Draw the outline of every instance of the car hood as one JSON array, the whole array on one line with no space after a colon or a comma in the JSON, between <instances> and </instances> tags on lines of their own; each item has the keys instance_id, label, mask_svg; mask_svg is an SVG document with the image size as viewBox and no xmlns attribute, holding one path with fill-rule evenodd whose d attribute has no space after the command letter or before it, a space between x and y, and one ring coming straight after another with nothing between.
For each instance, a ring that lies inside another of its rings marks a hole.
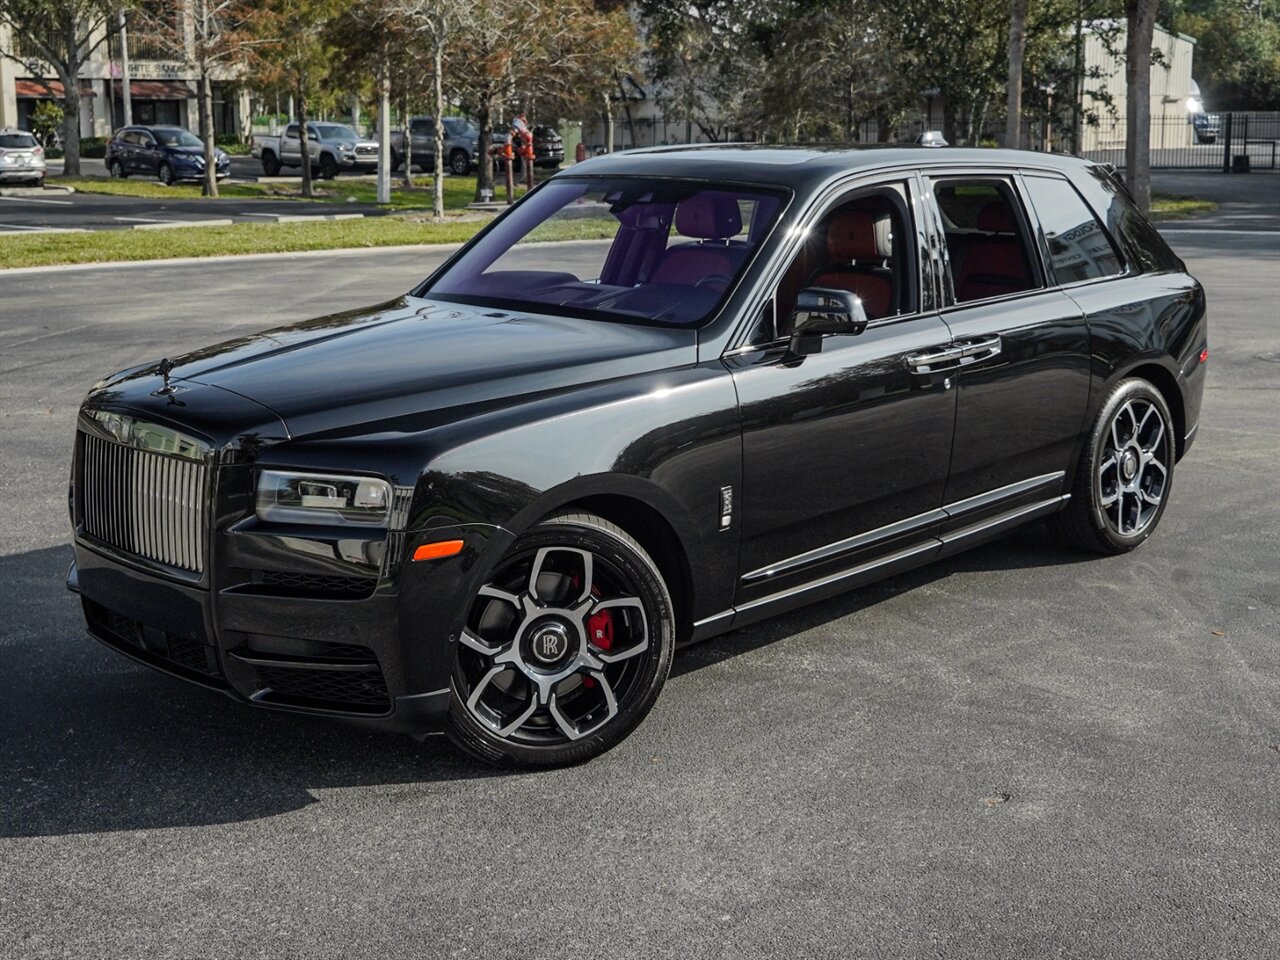
<instances>
[{"instance_id":1,"label":"car hood","mask_svg":"<svg viewBox=\"0 0 1280 960\"><path fill-rule=\"evenodd\" d=\"M220 388L259 403L281 417L293 439L321 434L348 435L376 430L416 431L466 416L467 412L589 383L696 363L696 331L585 320L404 297L374 308L346 312L240 338L175 359L172 378Z\"/></svg>"}]
</instances>

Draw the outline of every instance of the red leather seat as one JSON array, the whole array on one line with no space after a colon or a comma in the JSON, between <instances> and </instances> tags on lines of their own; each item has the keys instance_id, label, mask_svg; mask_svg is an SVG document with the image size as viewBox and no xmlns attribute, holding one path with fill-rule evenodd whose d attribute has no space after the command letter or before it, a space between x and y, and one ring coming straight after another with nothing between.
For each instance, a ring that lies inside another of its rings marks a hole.
<instances>
[{"instance_id":1,"label":"red leather seat","mask_svg":"<svg viewBox=\"0 0 1280 960\"><path fill-rule=\"evenodd\" d=\"M885 264L892 255L891 219L886 215L875 216L864 209L851 209L839 213L828 226L826 239L827 253L830 260L809 282L809 286L841 289L851 292L860 298L869 319L878 319L893 314L893 293L892 274Z\"/></svg>"},{"instance_id":2,"label":"red leather seat","mask_svg":"<svg viewBox=\"0 0 1280 960\"><path fill-rule=\"evenodd\" d=\"M1007 203L1001 200L988 202L980 212L975 223L978 229L991 235L972 244L968 249L956 280L956 299L962 302L1014 293L1031 287L1030 271L1011 211Z\"/></svg>"},{"instance_id":3,"label":"red leather seat","mask_svg":"<svg viewBox=\"0 0 1280 960\"><path fill-rule=\"evenodd\" d=\"M728 246L727 240L742 230L741 214L736 198L728 194L705 190L678 203L674 219L676 231L684 237L695 238L701 242L681 244L668 248L651 277L649 282L692 286L712 276L730 277L735 273L746 250Z\"/></svg>"}]
</instances>

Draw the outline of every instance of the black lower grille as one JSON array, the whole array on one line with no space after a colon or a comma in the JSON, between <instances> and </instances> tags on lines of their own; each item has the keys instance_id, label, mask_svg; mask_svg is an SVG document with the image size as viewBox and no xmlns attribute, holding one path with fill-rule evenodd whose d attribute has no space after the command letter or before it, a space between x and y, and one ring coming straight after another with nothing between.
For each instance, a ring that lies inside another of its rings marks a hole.
<instances>
[{"instance_id":1,"label":"black lower grille","mask_svg":"<svg viewBox=\"0 0 1280 960\"><path fill-rule=\"evenodd\" d=\"M350 671L257 665L257 672L264 689L263 699L293 703L297 705L337 709L373 710L380 712L389 708L388 690L381 671L374 665L371 669Z\"/></svg>"},{"instance_id":2,"label":"black lower grille","mask_svg":"<svg viewBox=\"0 0 1280 960\"><path fill-rule=\"evenodd\" d=\"M110 645L163 668L184 675L193 676L204 682L221 680L222 675L214 649L200 639L175 635L146 625L85 598L84 605L86 619L91 631Z\"/></svg>"},{"instance_id":3,"label":"black lower grille","mask_svg":"<svg viewBox=\"0 0 1280 960\"><path fill-rule=\"evenodd\" d=\"M302 597L320 599L362 599L371 596L377 584L376 577L329 575L281 571L255 571L248 574L248 591L276 596Z\"/></svg>"}]
</instances>

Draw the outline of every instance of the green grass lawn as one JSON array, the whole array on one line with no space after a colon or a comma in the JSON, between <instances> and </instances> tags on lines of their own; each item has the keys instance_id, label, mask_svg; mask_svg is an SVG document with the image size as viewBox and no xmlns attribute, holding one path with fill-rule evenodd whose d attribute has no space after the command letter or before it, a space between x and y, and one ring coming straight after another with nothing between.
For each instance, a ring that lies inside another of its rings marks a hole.
<instances>
[{"instance_id":1,"label":"green grass lawn","mask_svg":"<svg viewBox=\"0 0 1280 960\"><path fill-rule=\"evenodd\" d=\"M1219 205L1215 202L1187 195L1176 195L1160 193L1153 193L1150 220L1157 221L1187 218L1216 211Z\"/></svg>"},{"instance_id":2,"label":"green grass lawn","mask_svg":"<svg viewBox=\"0 0 1280 960\"><path fill-rule=\"evenodd\" d=\"M79 233L36 233L0 236L0 268L242 254L288 252L386 246L457 243L469 239L488 222L488 218L447 219L440 223L428 218L390 215L353 220L306 223L238 223L230 226L177 228L157 231L108 230ZM545 241L608 238L616 231L617 222L591 219L565 221L540 227L534 240Z\"/></svg>"},{"instance_id":3,"label":"green grass lawn","mask_svg":"<svg viewBox=\"0 0 1280 960\"><path fill-rule=\"evenodd\" d=\"M153 179L138 177L119 179L85 177L77 178L50 178L49 184L69 186L80 192L155 199L201 199L200 184L186 183L168 187ZM224 183L219 185L219 198L209 198L210 204L224 200L287 199L303 200L300 183ZM355 202L376 204L376 184L366 180L338 180L316 180L314 202L333 203ZM404 188L402 179L394 178L391 202L386 209L408 210L430 209L432 204L432 181L430 177L415 177L413 188ZM445 177L444 182L445 210L460 210L473 201L476 188L475 178ZM523 189L517 189L517 195L522 195Z\"/></svg>"}]
</instances>

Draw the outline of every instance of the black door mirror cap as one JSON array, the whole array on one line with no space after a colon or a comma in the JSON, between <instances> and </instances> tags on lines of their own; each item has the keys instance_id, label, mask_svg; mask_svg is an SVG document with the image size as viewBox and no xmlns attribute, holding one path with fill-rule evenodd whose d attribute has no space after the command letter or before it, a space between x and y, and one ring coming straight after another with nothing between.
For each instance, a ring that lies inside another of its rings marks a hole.
<instances>
[{"instance_id":1,"label":"black door mirror cap","mask_svg":"<svg viewBox=\"0 0 1280 960\"><path fill-rule=\"evenodd\" d=\"M792 317L791 351L800 356L821 351L822 337L828 334L839 335L860 335L870 323L861 299L849 291L832 288L810 287L799 291Z\"/></svg>"}]
</instances>

